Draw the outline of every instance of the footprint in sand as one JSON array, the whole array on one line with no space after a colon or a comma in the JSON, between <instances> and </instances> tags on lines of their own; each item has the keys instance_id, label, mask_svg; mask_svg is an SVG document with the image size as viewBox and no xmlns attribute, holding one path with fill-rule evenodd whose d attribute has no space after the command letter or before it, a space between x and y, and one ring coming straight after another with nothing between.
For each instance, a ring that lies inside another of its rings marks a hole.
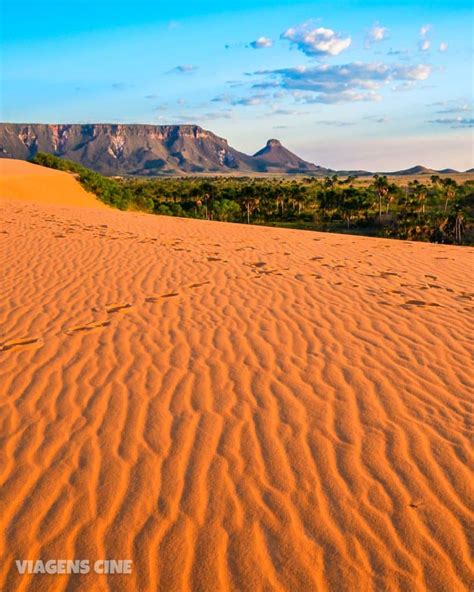
<instances>
[{"instance_id":1,"label":"footprint in sand","mask_svg":"<svg viewBox=\"0 0 474 592\"><path fill-rule=\"evenodd\" d=\"M147 302L152 303L157 302L162 299L170 298L179 296L179 292L174 292L172 293L168 293L158 296L153 296L145 298L145 302Z\"/></svg>"},{"instance_id":2,"label":"footprint in sand","mask_svg":"<svg viewBox=\"0 0 474 592\"><path fill-rule=\"evenodd\" d=\"M418 306L431 306L440 307L441 305L437 303L433 302L427 302L420 300L413 299L413 300L406 301L404 305L401 305L405 307Z\"/></svg>"},{"instance_id":3,"label":"footprint in sand","mask_svg":"<svg viewBox=\"0 0 474 592\"><path fill-rule=\"evenodd\" d=\"M71 335L78 332L84 332L91 331L111 325L111 321L108 320L104 321L95 321L82 325L74 326L64 332L68 335Z\"/></svg>"},{"instance_id":4,"label":"footprint in sand","mask_svg":"<svg viewBox=\"0 0 474 592\"><path fill-rule=\"evenodd\" d=\"M207 260L210 262L226 262L226 260L220 259L222 258L214 257L207 257Z\"/></svg>"},{"instance_id":5,"label":"footprint in sand","mask_svg":"<svg viewBox=\"0 0 474 592\"><path fill-rule=\"evenodd\" d=\"M17 339L8 340L0 344L0 351L7 351L19 348L32 347L30 346L38 347L42 346L44 342L42 338L21 338Z\"/></svg>"},{"instance_id":6,"label":"footprint in sand","mask_svg":"<svg viewBox=\"0 0 474 592\"><path fill-rule=\"evenodd\" d=\"M129 303L125 303L121 304L115 304L107 305L105 308L106 312L110 314L120 311L120 310L129 309L133 307L133 305Z\"/></svg>"}]
</instances>

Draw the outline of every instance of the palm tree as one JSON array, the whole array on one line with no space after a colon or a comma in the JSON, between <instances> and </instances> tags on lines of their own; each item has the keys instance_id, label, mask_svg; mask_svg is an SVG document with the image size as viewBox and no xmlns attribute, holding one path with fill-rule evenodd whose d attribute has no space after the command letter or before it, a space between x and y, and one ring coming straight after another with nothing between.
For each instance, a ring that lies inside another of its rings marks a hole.
<instances>
[{"instance_id":1,"label":"palm tree","mask_svg":"<svg viewBox=\"0 0 474 592\"><path fill-rule=\"evenodd\" d=\"M448 205L449 200L453 199L456 196L457 182L450 178L446 178L441 180L441 184L445 199L444 213L448 212L447 211Z\"/></svg>"},{"instance_id":2,"label":"palm tree","mask_svg":"<svg viewBox=\"0 0 474 592\"><path fill-rule=\"evenodd\" d=\"M428 187L423 184L418 182L418 180L409 183L409 186L413 195L417 201L421 204L421 210L424 215L425 212L425 202L427 195L428 191Z\"/></svg>"},{"instance_id":3,"label":"palm tree","mask_svg":"<svg viewBox=\"0 0 474 592\"><path fill-rule=\"evenodd\" d=\"M331 177L325 177L324 184L325 188L329 189L333 189L337 184L338 182L338 178L337 174L335 174Z\"/></svg>"},{"instance_id":4,"label":"palm tree","mask_svg":"<svg viewBox=\"0 0 474 592\"><path fill-rule=\"evenodd\" d=\"M382 205L384 198L388 195L390 188L386 175L380 176L376 173L373 178L374 178L374 184L375 190L378 196L379 206L379 221L382 217Z\"/></svg>"},{"instance_id":5,"label":"palm tree","mask_svg":"<svg viewBox=\"0 0 474 592\"><path fill-rule=\"evenodd\" d=\"M462 243L462 238L465 226L464 225L464 217L461 211L457 211L454 226L455 243L460 244Z\"/></svg>"},{"instance_id":6,"label":"palm tree","mask_svg":"<svg viewBox=\"0 0 474 592\"><path fill-rule=\"evenodd\" d=\"M251 215L257 207L258 205L258 200L256 197L252 196L246 196L248 197L244 197L243 202L242 202L246 212L247 218L247 223L250 224L250 217Z\"/></svg>"}]
</instances>

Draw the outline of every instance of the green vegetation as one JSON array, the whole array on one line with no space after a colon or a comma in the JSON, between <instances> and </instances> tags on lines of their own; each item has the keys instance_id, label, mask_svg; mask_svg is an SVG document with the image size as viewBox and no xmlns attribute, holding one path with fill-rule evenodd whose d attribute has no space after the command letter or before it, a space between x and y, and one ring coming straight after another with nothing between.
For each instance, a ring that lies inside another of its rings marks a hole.
<instances>
[{"instance_id":1,"label":"green vegetation","mask_svg":"<svg viewBox=\"0 0 474 592\"><path fill-rule=\"evenodd\" d=\"M387 177L375 175L370 184L364 184L352 177L341 180L336 175L321 179L310 177L298 179L281 178L269 179L242 177L223 177L203 178L187 177L142 179L105 177L80 165L48 154L38 153L32 162L52 168L75 173L83 186L107 204L123 209L135 209L166 215L299 228L455 244L474 244L474 182L467 181L461 185L452 179L433 175L427 184L417 181L393 183Z\"/></svg>"}]
</instances>

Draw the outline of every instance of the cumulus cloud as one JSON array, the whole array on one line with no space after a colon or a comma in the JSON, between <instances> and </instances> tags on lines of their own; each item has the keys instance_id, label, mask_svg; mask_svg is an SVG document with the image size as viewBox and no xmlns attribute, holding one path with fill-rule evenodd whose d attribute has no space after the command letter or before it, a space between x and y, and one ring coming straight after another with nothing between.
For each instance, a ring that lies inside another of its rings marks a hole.
<instances>
[{"instance_id":1,"label":"cumulus cloud","mask_svg":"<svg viewBox=\"0 0 474 592\"><path fill-rule=\"evenodd\" d=\"M332 56L336 56L349 47L351 43L351 38L342 36L330 29L322 27L314 28L309 22L304 24L290 28L281 35L281 38L289 41L291 45L297 48L309 57Z\"/></svg>"},{"instance_id":2,"label":"cumulus cloud","mask_svg":"<svg viewBox=\"0 0 474 592\"><path fill-rule=\"evenodd\" d=\"M263 36L262 36L257 39L256 40L251 42L250 45L253 49L256 49L269 48L273 46L273 40Z\"/></svg>"},{"instance_id":3,"label":"cumulus cloud","mask_svg":"<svg viewBox=\"0 0 474 592\"><path fill-rule=\"evenodd\" d=\"M184 74L189 74L194 72L199 68L196 66L188 64L183 64L185 65L179 65L174 68L169 72L173 73Z\"/></svg>"},{"instance_id":4,"label":"cumulus cloud","mask_svg":"<svg viewBox=\"0 0 474 592\"><path fill-rule=\"evenodd\" d=\"M427 24L428 25L424 25L420 28L419 35L420 33L419 47L420 51L425 51L429 50L431 43L427 36L431 29L431 25Z\"/></svg>"},{"instance_id":5,"label":"cumulus cloud","mask_svg":"<svg viewBox=\"0 0 474 592\"><path fill-rule=\"evenodd\" d=\"M429 50L431 44L430 40L426 39L421 39L419 43L419 47L420 51L425 51Z\"/></svg>"},{"instance_id":6,"label":"cumulus cloud","mask_svg":"<svg viewBox=\"0 0 474 592\"><path fill-rule=\"evenodd\" d=\"M376 91L390 82L406 82L410 84L425 80L432 74L430 65L421 64L412 66L406 65L390 65L382 63L369 63L353 62L343 65L320 65L313 67L301 67L259 71L253 74L264 78L252 87L261 89L276 88L283 89L292 93L295 98L308 102L330 103L380 100L380 96ZM300 96L294 93L308 93Z\"/></svg>"},{"instance_id":7,"label":"cumulus cloud","mask_svg":"<svg viewBox=\"0 0 474 592\"><path fill-rule=\"evenodd\" d=\"M373 91L362 92L351 89L343 90L338 92L324 93L320 93L311 97L306 97L305 102L311 104L315 103L330 104L335 104L345 102L375 101L379 101L382 99L381 95Z\"/></svg>"},{"instance_id":8,"label":"cumulus cloud","mask_svg":"<svg viewBox=\"0 0 474 592\"><path fill-rule=\"evenodd\" d=\"M416 65L400 65L392 67L392 78L396 80L423 81L428 79L432 71L432 66L425 64L420 64Z\"/></svg>"},{"instance_id":9,"label":"cumulus cloud","mask_svg":"<svg viewBox=\"0 0 474 592\"><path fill-rule=\"evenodd\" d=\"M449 126L453 128L470 128L474 127L474 118L465 118L460 116L455 118L441 118L428 121L431 123Z\"/></svg>"},{"instance_id":10,"label":"cumulus cloud","mask_svg":"<svg viewBox=\"0 0 474 592\"><path fill-rule=\"evenodd\" d=\"M370 47L373 43L378 43L386 39L388 29L376 23L372 27L367 33L365 41L365 46L366 48Z\"/></svg>"},{"instance_id":11,"label":"cumulus cloud","mask_svg":"<svg viewBox=\"0 0 474 592\"><path fill-rule=\"evenodd\" d=\"M441 42L439 46L439 50L440 52L444 52L447 51L448 47L448 43L446 42Z\"/></svg>"},{"instance_id":12,"label":"cumulus cloud","mask_svg":"<svg viewBox=\"0 0 474 592\"><path fill-rule=\"evenodd\" d=\"M430 24L425 24L427 25L423 25L420 29L420 36L421 38L425 38L431 29L432 28Z\"/></svg>"}]
</instances>

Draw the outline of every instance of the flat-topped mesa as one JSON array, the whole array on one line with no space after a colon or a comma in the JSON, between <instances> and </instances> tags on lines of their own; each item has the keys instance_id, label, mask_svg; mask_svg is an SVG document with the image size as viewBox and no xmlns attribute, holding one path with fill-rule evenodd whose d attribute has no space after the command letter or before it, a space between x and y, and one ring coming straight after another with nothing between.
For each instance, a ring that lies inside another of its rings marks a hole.
<instances>
[{"instance_id":1,"label":"flat-topped mesa","mask_svg":"<svg viewBox=\"0 0 474 592\"><path fill-rule=\"evenodd\" d=\"M62 138L67 140L68 136L79 134L93 138L100 134L109 134L113 136L127 135L144 136L150 136L159 139L165 140L174 137L192 137L197 139L214 138L218 138L214 133L206 130L197 125L159 125L137 124L110 124L106 123L88 124L36 124L0 124L5 126L7 132L14 134L18 133L18 137L25 145L29 146L36 137L35 130L39 129L44 132L49 132L53 138ZM226 139L220 138L218 139L227 144Z\"/></svg>"}]
</instances>

